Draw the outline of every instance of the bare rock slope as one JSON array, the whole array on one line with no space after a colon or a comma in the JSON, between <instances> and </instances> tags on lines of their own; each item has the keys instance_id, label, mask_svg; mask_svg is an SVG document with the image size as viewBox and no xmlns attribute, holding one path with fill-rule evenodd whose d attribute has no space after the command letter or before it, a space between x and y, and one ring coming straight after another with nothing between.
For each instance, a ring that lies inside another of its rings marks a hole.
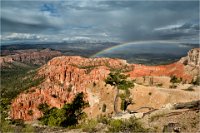
<instances>
[{"instance_id":1,"label":"bare rock slope","mask_svg":"<svg viewBox=\"0 0 200 133\"><path fill-rule=\"evenodd\" d=\"M26 50L15 50L11 52L9 52L9 55L0 57L0 66L5 67L7 67L9 63L18 62L25 63L25 64L42 65L46 63L46 62L54 57L62 55L61 54L61 52L52 50L50 49L36 50L38 49L30 49Z\"/></svg>"},{"instance_id":2,"label":"bare rock slope","mask_svg":"<svg viewBox=\"0 0 200 133\"><path fill-rule=\"evenodd\" d=\"M37 107L42 103L46 103L52 107L56 107L61 108L66 103L71 102L75 95L79 92L84 92L86 97L84 98L89 101L90 106L85 110L89 117L95 117L100 114L112 114L113 110L114 90L112 86L105 84L104 80L113 69L123 70L124 73L129 74L131 78L142 84L146 82L151 86L136 85L135 88L131 89L131 96L134 100L135 104L129 107L130 111L136 109L142 106L147 106L155 108L161 108L164 104L173 103L184 101L185 102L200 99L198 94L200 89L195 89L195 91L189 92L181 89L173 90L169 89L167 84L160 87L154 86L158 84L169 82L169 78L173 75L183 79L184 83L190 83L195 76L198 76L199 68L199 49L192 49L186 58L172 64L157 66L146 66L138 64L128 64L125 60L105 58L85 58L77 56L66 56L56 57L51 60L45 65L40 68L38 72L38 76L45 76L45 81L36 87L30 88L28 92L23 92L16 97L12 102L10 116L15 119L34 120L42 116L42 114ZM102 108L105 103L106 107L106 111L102 113ZM28 112L32 110L33 114L29 116Z\"/></svg>"}]
</instances>

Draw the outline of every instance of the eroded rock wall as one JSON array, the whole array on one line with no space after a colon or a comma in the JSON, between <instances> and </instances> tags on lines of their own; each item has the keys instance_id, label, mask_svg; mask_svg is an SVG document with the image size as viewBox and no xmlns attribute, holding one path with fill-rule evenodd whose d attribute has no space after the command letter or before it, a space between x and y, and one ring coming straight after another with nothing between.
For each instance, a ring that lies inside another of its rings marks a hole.
<instances>
[{"instance_id":1,"label":"eroded rock wall","mask_svg":"<svg viewBox=\"0 0 200 133\"><path fill-rule=\"evenodd\" d=\"M34 120L42 116L42 114L37 107L42 103L46 103L52 107L60 108L66 103L71 102L75 95L79 92L84 92L86 97L84 98L90 103L90 107L86 109L89 115L96 116L103 112L101 110L103 104L106 104L109 113L112 113L113 104L111 104L114 98L113 87L105 85L104 80L107 77L111 70L116 69L121 70L126 69L130 71L124 73L130 74L131 79L141 80L141 82L151 82L154 84L158 84L162 83L169 82L170 76L174 75L181 78L186 81L190 82L193 76L194 75L184 71L188 65L180 62L176 62L172 64L167 65L155 66L146 66L138 64L128 64L125 60L105 58L85 58L77 56L62 56L60 57L56 57L51 60L45 65L40 68L38 72L38 76L45 76L45 81L37 87L30 88L27 92L23 92L16 97L12 102L10 115L13 119ZM27 114L29 110L33 111L32 115ZM147 96L150 97L151 94L148 92ZM154 104L155 100L151 100L152 104ZM153 77L153 81L149 77ZM166 101L162 103L167 103ZM143 96L141 93L141 97Z\"/></svg>"},{"instance_id":2,"label":"eroded rock wall","mask_svg":"<svg viewBox=\"0 0 200 133\"><path fill-rule=\"evenodd\" d=\"M94 86L100 81L104 81L104 80L110 72L109 68L103 65L108 64L110 68L111 67L120 68L128 64L122 60L104 58L100 59L92 59L77 57L76 56L68 57L63 56L61 57L57 57L48 62L48 63L39 70L38 75L45 76L46 80L40 85L36 88L32 88L28 93L21 93L17 98L13 100L11 108L11 117L15 119L33 120L39 118L42 114L37 107L42 103L46 103L52 107L60 108L66 103L71 102L75 95L79 92L84 92L86 96L86 99L93 99L91 94L88 96L87 86L90 85ZM29 116L28 111L33 110L33 114ZM94 101L89 101L89 102L92 107ZM91 69L89 67L95 65L96 67Z\"/></svg>"},{"instance_id":3,"label":"eroded rock wall","mask_svg":"<svg viewBox=\"0 0 200 133\"><path fill-rule=\"evenodd\" d=\"M60 54L62 53L58 51L54 51L49 49L39 50L34 49L31 49L27 50L17 50L12 53L12 55L11 55L0 57L0 66L6 66L6 63L11 63L15 61L24 63L29 64L38 65L42 65L46 63L46 62L54 57L62 55Z\"/></svg>"}]
</instances>

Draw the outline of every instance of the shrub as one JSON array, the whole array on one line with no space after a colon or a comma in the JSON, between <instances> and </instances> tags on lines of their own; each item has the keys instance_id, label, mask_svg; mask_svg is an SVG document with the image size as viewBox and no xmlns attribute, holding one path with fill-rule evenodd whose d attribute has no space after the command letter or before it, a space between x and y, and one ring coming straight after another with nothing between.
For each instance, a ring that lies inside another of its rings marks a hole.
<instances>
[{"instance_id":1,"label":"shrub","mask_svg":"<svg viewBox=\"0 0 200 133\"><path fill-rule=\"evenodd\" d=\"M171 83L180 83L182 80L182 78L177 78L176 76L172 76L170 80Z\"/></svg>"},{"instance_id":2,"label":"shrub","mask_svg":"<svg viewBox=\"0 0 200 133\"><path fill-rule=\"evenodd\" d=\"M183 89L183 90L188 91L194 91L193 86L188 87L187 89Z\"/></svg>"},{"instance_id":3,"label":"shrub","mask_svg":"<svg viewBox=\"0 0 200 133\"><path fill-rule=\"evenodd\" d=\"M114 132L119 132L123 130L122 127L122 122L123 124L122 120L111 120L110 124L109 131Z\"/></svg>"},{"instance_id":4,"label":"shrub","mask_svg":"<svg viewBox=\"0 0 200 133\"><path fill-rule=\"evenodd\" d=\"M156 114L150 117L150 120L151 122L159 119L159 118L164 116L166 114L162 113L160 114Z\"/></svg>"},{"instance_id":5,"label":"shrub","mask_svg":"<svg viewBox=\"0 0 200 133\"><path fill-rule=\"evenodd\" d=\"M72 102L64 105L63 108L59 109L54 107L50 109L49 110L48 105L44 104L40 105L39 106L38 108L44 112L44 116L39 119L43 124L51 126L61 126L65 127L74 125L78 124L78 121L82 119L84 117L85 113L83 111L84 108L88 106L88 102L87 104L83 99L84 99L84 95L82 91L81 93L78 93Z\"/></svg>"},{"instance_id":6,"label":"shrub","mask_svg":"<svg viewBox=\"0 0 200 133\"><path fill-rule=\"evenodd\" d=\"M170 84L170 88L174 89L177 88L177 85L172 84L171 86Z\"/></svg>"},{"instance_id":7,"label":"shrub","mask_svg":"<svg viewBox=\"0 0 200 133\"><path fill-rule=\"evenodd\" d=\"M97 117L97 121L98 123L109 124L111 119L108 117L101 115Z\"/></svg>"},{"instance_id":8,"label":"shrub","mask_svg":"<svg viewBox=\"0 0 200 133\"><path fill-rule=\"evenodd\" d=\"M15 132L14 131L13 125L12 127L9 121L1 120L0 125L1 129L0 127L0 132L5 133Z\"/></svg>"},{"instance_id":9,"label":"shrub","mask_svg":"<svg viewBox=\"0 0 200 133\"><path fill-rule=\"evenodd\" d=\"M50 126L60 126L63 121L64 121L65 117L64 117L66 112L65 111L64 109L58 109L54 107L52 108L46 112L41 120L43 124Z\"/></svg>"},{"instance_id":10,"label":"shrub","mask_svg":"<svg viewBox=\"0 0 200 133\"><path fill-rule=\"evenodd\" d=\"M49 109L49 107L47 103L41 103L40 105L39 103L38 109L44 113L48 111Z\"/></svg>"},{"instance_id":11,"label":"shrub","mask_svg":"<svg viewBox=\"0 0 200 133\"><path fill-rule=\"evenodd\" d=\"M87 122L81 124L80 127L81 127L83 132L96 132L96 127L98 123L95 119L90 119L92 120L88 120Z\"/></svg>"},{"instance_id":12,"label":"shrub","mask_svg":"<svg viewBox=\"0 0 200 133\"><path fill-rule=\"evenodd\" d=\"M195 79L197 80L192 80L192 84L196 85L200 85L200 76L199 76Z\"/></svg>"},{"instance_id":13,"label":"shrub","mask_svg":"<svg viewBox=\"0 0 200 133\"><path fill-rule=\"evenodd\" d=\"M24 133L31 133L32 132L33 133L34 131L34 127L33 127L30 125L25 125L25 126L22 130L21 132Z\"/></svg>"},{"instance_id":14,"label":"shrub","mask_svg":"<svg viewBox=\"0 0 200 133\"><path fill-rule=\"evenodd\" d=\"M106 112L106 104L103 104L102 111L102 112Z\"/></svg>"},{"instance_id":15,"label":"shrub","mask_svg":"<svg viewBox=\"0 0 200 133\"><path fill-rule=\"evenodd\" d=\"M160 83L156 85L159 87L162 87L163 85L164 84Z\"/></svg>"},{"instance_id":16,"label":"shrub","mask_svg":"<svg viewBox=\"0 0 200 133\"><path fill-rule=\"evenodd\" d=\"M11 123L17 125L15 126L20 126L25 127L24 121L21 119L14 119L14 121L13 119Z\"/></svg>"},{"instance_id":17,"label":"shrub","mask_svg":"<svg viewBox=\"0 0 200 133\"><path fill-rule=\"evenodd\" d=\"M140 122L136 119L132 117L130 119L126 120L112 120L110 123L109 131L112 132L148 132L149 130L144 128Z\"/></svg>"},{"instance_id":18,"label":"shrub","mask_svg":"<svg viewBox=\"0 0 200 133\"><path fill-rule=\"evenodd\" d=\"M28 110L28 115L33 115L33 110Z\"/></svg>"}]
</instances>

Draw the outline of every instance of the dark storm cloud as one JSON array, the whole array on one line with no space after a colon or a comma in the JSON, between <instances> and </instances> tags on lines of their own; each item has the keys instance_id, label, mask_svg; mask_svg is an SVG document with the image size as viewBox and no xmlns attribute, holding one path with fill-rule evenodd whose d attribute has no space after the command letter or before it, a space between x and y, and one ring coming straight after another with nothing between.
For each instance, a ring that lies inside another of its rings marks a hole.
<instances>
[{"instance_id":1,"label":"dark storm cloud","mask_svg":"<svg viewBox=\"0 0 200 133\"><path fill-rule=\"evenodd\" d=\"M37 24L26 23L20 22L15 21L4 18L2 18L1 21L1 27L3 28L1 28L4 33L4 31L8 32L12 32L15 31L13 32L25 33L29 33L29 32L33 33L37 33L44 30L48 29L52 29L56 28L56 27L46 24L45 26L45 23Z\"/></svg>"},{"instance_id":2,"label":"dark storm cloud","mask_svg":"<svg viewBox=\"0 0 200 133\"><path fill-rule=\"evenodd\" d=\"M44 36L48 39L66 40L73 37L78 38L87 38L100 40L121 41L151 40L160 39L179 39L193 37L198 37L199 33L199 1L162 1L164 2L158 1L110 1L92 0L76 1L51 1L45 0L43 1L3 1L2 4L1 16L2 32L2 39L8 39L10 34L11 34L13 38L13 33L24 33L24 36L32 36L32 34L37 34L40 36ZM23 34L14 34L16 36L23 36Z\"/></svg>"},{"instance_id":3,"label":"dark storm cloud","mask_svg":"<svg viewBox=\"0 0 200 133\"><path fill-rule=\"evenodd\" d=\"M162 33L154 30L160 27L165 27L167 26L191 22L192 23L199 24L193 20L198 19L198 2L150 2L149 5L147 1L147 3L142 2L137 6L136 4L135 7L130 9L132 13L132 14L127 15L129 16L126 22L127 22L123 27L121 32L123 37L123 39L131 41L132 40L156 39L164 39L162 38L168 39L174 39L174 38L182 36L182 35L187 36L188 36L194 33L184 33L184 34L180 32L180 34L176 33L171 34L171 38L169 37L169 33L164 32L163 31L161 36L160 34ZM198 34L198 31L195 33Z\"/></svg>"}]
</instances>

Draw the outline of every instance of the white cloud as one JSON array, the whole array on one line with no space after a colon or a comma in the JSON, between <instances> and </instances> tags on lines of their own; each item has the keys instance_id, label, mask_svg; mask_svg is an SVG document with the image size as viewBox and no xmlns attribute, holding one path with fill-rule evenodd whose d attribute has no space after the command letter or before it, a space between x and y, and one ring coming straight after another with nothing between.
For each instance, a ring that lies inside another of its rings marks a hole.
<instances>
[{"instance_id":1,"label":"white cloud","mask_svg":"<svg viewBox=\"0 0 200 133\"><path fill-rule=\"evenodd\" d=\"M165 30L169 30L177 28L179 28L184 24L182 23L180 24L169 25L162 27L156 28L153 30L158 31Z\"/></svg>"},{"instance_id":2,"label":"white cloud","mask_svg":"<svg viewBox=\"0 0 200 133\"><path fill-rule=\"evenodd\" d=\"M80 36L77 36L73 37L68 37L61 39L64 41L69 41L82 40L91 40L91 38L89 37Z\"/></svg>"},{"instance_id":3,"label":"white cloud","mask_svg":"<svg viewBox=\"0 0 200 133\"><path fill-rule=\"evenodd\" d=\"M8 35L3 35L1 36L1 40L32 40L37 39L35 40L40 40L43 38L40 36L35 34L31 34L19 33L12 33Z\"/></svg>"}]
</instances>

